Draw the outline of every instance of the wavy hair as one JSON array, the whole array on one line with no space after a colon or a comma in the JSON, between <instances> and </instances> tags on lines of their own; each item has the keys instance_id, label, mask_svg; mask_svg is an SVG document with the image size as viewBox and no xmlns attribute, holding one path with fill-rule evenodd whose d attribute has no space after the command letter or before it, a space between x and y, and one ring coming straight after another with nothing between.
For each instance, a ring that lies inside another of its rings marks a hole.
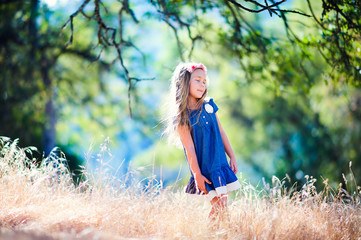
<instances>
[{"instance_id":1,"label":"wavy hair","mask_svg":"<svg viewBox=\"0 0 361 240\"><path fill-rule=\"evenodd\" d=\"M178 125L184 125L188 126L191 131L192 127L189 120L189 115L188 102L190 81L191 77L191 74L188 70L191 66L200 65L192 62L182 63L178 64L173 73L171 80L170 90L168 96L166 100L166 112L162 120L165 124L165 129L162 134L168 136L168 143L181 147L182 145L177 132ZM208 90L208 77L207 80L207 85L204 93L201 98L198 98L196 108L199 109L202 105L207 94ZM200 114L199 110L198 119Z\"/></svg>"}]
</instances>

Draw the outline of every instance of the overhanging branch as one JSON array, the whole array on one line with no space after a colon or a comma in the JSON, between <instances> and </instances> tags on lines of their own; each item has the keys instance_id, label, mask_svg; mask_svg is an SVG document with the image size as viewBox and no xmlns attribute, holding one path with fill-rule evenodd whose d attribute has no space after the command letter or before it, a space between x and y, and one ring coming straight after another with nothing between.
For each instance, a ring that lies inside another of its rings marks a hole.
<instances>
[{"instance_id":1,"label":"overhanging branch","mask_svg":"<svg viewBox=\"0 0 361 240\"><path fill-rule=\"evenodd\" d=\"M268 4L267 0L265 0L265 5L259 3L259 2L252 0L245 0L246 2L250 2L254 4L259 7L261 8L259 9L251 9L241 4L234 0L225 0L230 2L240 8L249 12L258 13L265 11L268 11L271 17L273 13L279 16L278 13L278 12L289 13L294 13L309 17L311 16L309 15L299 11L293 10L286 10L277 8L278 6L287 1L288 0L282 0L278 2L273 3L272 5L268 5Z\"/></svg>"},{"instance_id":2,"label":"overhanging branch","mask_svg":"<svg viewBox=\"0 0 361 240\"><path fill-rule=\"evenodd\" d=\"M119 12L119 43L116 39L117 33L117 29L113 27L108 26L104 21L100 12L100 7L103 7L106 14L108 14L108 11L104 5L101 0L94 0L94 10L93 14L89 15L84 12L85 6L89 4L91 0L85 0L82 4L69 18L60 29L62 30L70 23L71 32L69 42L65 45L65 49L73 43L74 28L73 27L73 20L78 14L82 14L84 17L90 21L96 21L97 25L98 25L97 34L98 43L102 48L99 54L96 59L98 61L104 48L114 47L117 53L117 58L124 73L124 76L128 83L128 104L129 112L132 119L133 117L131 106L131 101L132 81L152 80L155 78L138 78L130 76L129 71L124 62L123 57L122 47L131 47L141 54L144 63L145 61L145 56L135 44L130 41L124 39L123 32L123 12L129 14L135 23L139 23L139 21L136 17L134 12L129 6L129 0L121 0L122 6ZM112 64L116 62L113 60Z\"/></svg>"}]
</instances>

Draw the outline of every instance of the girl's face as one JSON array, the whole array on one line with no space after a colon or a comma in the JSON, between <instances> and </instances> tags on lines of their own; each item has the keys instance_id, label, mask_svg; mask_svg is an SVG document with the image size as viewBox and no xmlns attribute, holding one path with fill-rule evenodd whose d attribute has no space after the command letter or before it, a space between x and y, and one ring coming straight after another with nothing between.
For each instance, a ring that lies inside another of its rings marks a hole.
<instances>
[{"instance_id":1,"label":"girl's face","mask_svg":"<svg viewBox=\"0 0 361 240\"><path fill-rule=\"evenodd\" d=\"M189 92L190 96L195 98L197 99L202 97L205 91L207 86L206 73L201 69L196 69L191 75L191 77L189 87Z\"/></svg>"}]
</instances>

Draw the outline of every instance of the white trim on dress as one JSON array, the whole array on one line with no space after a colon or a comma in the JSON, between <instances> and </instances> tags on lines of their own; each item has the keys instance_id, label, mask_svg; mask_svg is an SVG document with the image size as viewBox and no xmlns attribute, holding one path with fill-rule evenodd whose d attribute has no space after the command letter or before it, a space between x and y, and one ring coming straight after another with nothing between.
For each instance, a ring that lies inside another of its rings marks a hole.
<instances>
[{"instance_id":1,"label":"white trim on dress","mask_svg":"<svg viewBox=\"0 0 361 240\"><path fill-rule=\"evenodd\" d=\"M210 201L215 197L219 197L224 194L226 194L231 191L237 190L237 189L241 188L241 185L237 179L235 182L230 183L225 186L223 186L215 188L215 190L212 190L208 192L207 196Z\"/></svg>"}]
</instances>

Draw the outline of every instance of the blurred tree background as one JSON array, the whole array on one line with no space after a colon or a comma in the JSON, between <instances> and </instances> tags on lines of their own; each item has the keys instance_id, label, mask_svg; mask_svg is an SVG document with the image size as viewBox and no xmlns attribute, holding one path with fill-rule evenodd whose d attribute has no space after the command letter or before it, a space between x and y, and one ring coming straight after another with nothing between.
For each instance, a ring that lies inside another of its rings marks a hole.
<instances>
[{"instance_id":1,"label":"blurred tree background","mask_svg":"<svg viewBox=\"0 0 361 240\"><path fill-rule=\"evenodd\" d=\"M183 150L167 146L166 140L161 137L162 126L159 122L172 71L179 62L191 60L205 63L209 69L210 87L209 96L213 97L220 108L218 114L234 148L242 176L257 184L263 176L268 180L274 175L283 178L287 173L292 182L303 182L305 175L326 179L335 186L342 181L342 173L348 174L351 160L356 179L361 181L361 94L360 90L361 72L361 5L359 1L349 0L340 2L329 0L267 1L224 1L188 0L178 1L150 0L124 1L107 0L57 1L18 0L0 2L0 52L1 79L0 84L0 135L19 139L22 146L36 146L39 150L39 158L48 155L54 146L59 146L67 154L70 166L74 170L86 162L95 170L100 164L86 153L93 144L109 136L112 155L106 165L121 177L130 169L144 178L153 172L166 183L182 179L186 182L189 175Z\"/></svg>"}]
</instances>

